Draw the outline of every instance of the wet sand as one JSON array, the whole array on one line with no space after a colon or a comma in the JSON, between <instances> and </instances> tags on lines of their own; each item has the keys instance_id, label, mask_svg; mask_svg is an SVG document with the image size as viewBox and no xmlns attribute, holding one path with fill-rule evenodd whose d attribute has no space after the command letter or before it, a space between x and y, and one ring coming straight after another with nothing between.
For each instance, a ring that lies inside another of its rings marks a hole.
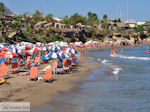
<instances>
[{"instance_id":1,"label":"wet sand","mask_svg":"<svg viewBox=\"0 0 150 112\"><path fill-rule=\"evenodd\" d=\"M33 109L43 105L51 101L51 99L55 96L61 91L67 91L73 87L74 85L71 84L72 81L77 80L78 80L89 74L90 74L90 69L95 69L99 67L96 63L94 63L90 62L88 58L84 56L81 56L79 59L79 63L78 67L72 70L69 74L64 74L60 75L56 74L52 76L55 80L54 82L50 83L34 81L30 81L28 80L28 76L18 76L15 74L11 74L12 78L8 79L7 82L11 83L9 84L4 84L0 85L0 102L30 102L31 106L31 109Z\"/></svg>"}]
</instances>

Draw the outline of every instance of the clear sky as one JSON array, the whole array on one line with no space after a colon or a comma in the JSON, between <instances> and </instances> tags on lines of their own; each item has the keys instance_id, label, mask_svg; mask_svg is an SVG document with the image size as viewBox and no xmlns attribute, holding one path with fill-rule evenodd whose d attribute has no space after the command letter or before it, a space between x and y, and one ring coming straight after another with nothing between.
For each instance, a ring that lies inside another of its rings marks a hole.
<instances>
[{"instance_id":1,"label":"clear sky","mask_svg":"<svg viewBox=\"0 0 150 112\"><path fill-rule=\"evenodd\" d=\"M45 14L49 13L53 14L54 17L64 17L65 15L69 15L69 16L77 12L78 13L84 15L82 16L86 16L89 11L97 13L100 19L101 19L104 14L106 14L109 16L107 17L116 18L117 14L117 3L119 6L119 16L123 17L122 20L125 19L126 19L127 11L127 0L0 0L1 1L11 10L15 13L18 14L22 14L25 12L27 12L34 13L37 9L41 11ZM141 21L150 21L150 0L128 0L129 2L129 18L130 20Z\"/></svg>"}]
</instances>

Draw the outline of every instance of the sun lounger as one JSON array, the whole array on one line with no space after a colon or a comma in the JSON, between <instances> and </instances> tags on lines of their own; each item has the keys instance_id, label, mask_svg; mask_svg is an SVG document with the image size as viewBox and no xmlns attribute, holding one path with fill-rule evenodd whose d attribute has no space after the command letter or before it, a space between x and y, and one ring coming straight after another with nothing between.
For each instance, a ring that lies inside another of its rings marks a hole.
<instances>
[{"instance_id":1,"label":"sun lounger","mask_svg":"<svg viewBox=\"0 0 150 112\"><path fill-rule=\"evenodd\" d=\"M11 72L16 73L18 72L18 63L17 62L13 62L12 65Z\"/></svg>"},{"instance_id":2,"label":"sun lounger","mask_svg":"<svg viewBox=\"0 0 150 112\"><path fill-rule=\"evenodd\" d=\"M31 67L29 79L32 80L37 80L38 68L39 67L33 67L35 66Z\"/></svg>"},{"instance_id":3,"label":"sun lounger","mask_svg":"<svg viewBox=\"0 0 150 112\"><path fill-rule=\"evenodd\" d=\"M53 81L52 76L52 69L48 69L50 68L46 69L45 74L43 78L44 81L52 82Z\"/></svg>"},{"instance_id":4,"label":"sun lounger","mask_svg":"<svg viewBox=\"0 0 150 112\"><path fill-rule=\"evenodd\" d=\"M36 57L34 62L36 66L39 66L40 65L41 57Z\"/></svg>"},{"instance_id":5,"label":"sun lounger","mask_svg":"<svg viewBox=\"0 0 150 112\"><path fill-rule=\"evenodd\" d=\"M0 72L0 77L6 78L8 75L8 69L7 65L3 62L1 63Z\"/></svg>"},{"instance_id":6,"label":"sun lounger","mask_svg":"<svg viewBox=\"0 0 150 112\"><path fill-rule=\"evenodd\" d=\"M53 72L55 75L56 71L58 65L58 62L56 61L54 61L53 68Z\"/></svg>"},{"instance_id":7,"label":"sun lounger","mask_svg":"<svg viewBox=\"0 0 150 112\"><path fill-rule=\"evenodd\" d=\"M63 62L63 69L65 72L69 72L70 70L69 65L69 61L68 63L67 59L64 59Z\"/></svg>"}]
</instances>

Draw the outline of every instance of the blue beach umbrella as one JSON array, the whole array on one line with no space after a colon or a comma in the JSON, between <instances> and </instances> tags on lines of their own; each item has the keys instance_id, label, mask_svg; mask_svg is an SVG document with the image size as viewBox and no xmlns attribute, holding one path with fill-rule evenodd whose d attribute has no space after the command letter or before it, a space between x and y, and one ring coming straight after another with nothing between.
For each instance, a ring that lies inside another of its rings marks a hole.
<instances>
[{"instance_id":1,"label":"blue beach umbrella","mask_svg":"<svg viewBox=\"0 0 150 112\"><path fill-rule=\"evenodd\" d=\"M69 57L68 55L63 53L64 52L60 52L59 54L62 59L66 58L70 58Z\"/></svg>"},{"instance_id":2,"label":"blue beach umbrella","mask_svg":"<svg viewBox=\"0 0 150 112\"><path fill-rule=\"evenodd\" d=\"M0 44L0 48L3 48L5 46L2 44Z\"/></svg>"},{"instance_id":3,"label":"blue beach umbrella","mask_svg":"<svg viewBox=\"0 0 150 112\"><path fill-rule=\"evenodd\" d=\"M49 51L48 48L49 47L43 47L42 50L45 51Z\"/></svg>"},{"instance_id":4,"label":"blue beach umbrella","mask_svg":"<svg viewBox=\"0 0 150 112\"><path fill-rule=\"evenodd\" d=\"M69 48L68 49L67 48L65 52L69 54L77 54L77 51L75 49Z\"/></svg>"},{"instance_id":5,"label":"blue beach umbrella","mask_svg":"<svg viewBox=\"0 0 150 112\"><path fill-rule=\"evenodd\" d=\"M10 50L14 53L19 53L19 49L16 47L15 47Z\"/></svg>"},{"instance_id":6,"label":"blue beach umbrella","mask_svg":"<svg viewBox=\"0 0 150 112\"><path fill-rule=\"evenodd\" d=\"M17 46L13 44L12 44L7 47L7 48L11 50L12 49Z\"/></svg>"},{"instance_id":7,"label":"blue beach umbrella","mask_svg":"<svg viewBox=\"0 0 150 112\"><path fill-rule=\"evenodd\" d=\"M57 45L53 45L52 47L52 51L56 52L59 51L60 51L60 47Z\"/></svg>"},{"instance_id":8,"label":"blue beach umbrella","mask_svg":"<svg viewBox=\"0 0 150 112\"><path fill-rule=\"evenodd\" d=\"M60 58L62 57L57 53L55 52L52 52L48 54L47 55L46 57L55 59Z\"/></svg>"}]
</instances>

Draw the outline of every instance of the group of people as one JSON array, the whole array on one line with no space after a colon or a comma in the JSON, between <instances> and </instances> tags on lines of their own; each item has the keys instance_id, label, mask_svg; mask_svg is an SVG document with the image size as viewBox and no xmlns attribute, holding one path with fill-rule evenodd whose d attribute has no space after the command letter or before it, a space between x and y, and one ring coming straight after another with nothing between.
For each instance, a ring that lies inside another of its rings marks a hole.
<instances>
[{"instance_id":1,"label":"group of people","mask_svg":"<svg viewBox=\"0 0 150 112\"><path fill-rule=\"evenodd\" d=\"M118 54L118 52L119 48L112 48L110 54L113 55ZM121 53L120 53L122 56L124 51L122 47L121 49Z\"/></svg>"}]
</instances>

